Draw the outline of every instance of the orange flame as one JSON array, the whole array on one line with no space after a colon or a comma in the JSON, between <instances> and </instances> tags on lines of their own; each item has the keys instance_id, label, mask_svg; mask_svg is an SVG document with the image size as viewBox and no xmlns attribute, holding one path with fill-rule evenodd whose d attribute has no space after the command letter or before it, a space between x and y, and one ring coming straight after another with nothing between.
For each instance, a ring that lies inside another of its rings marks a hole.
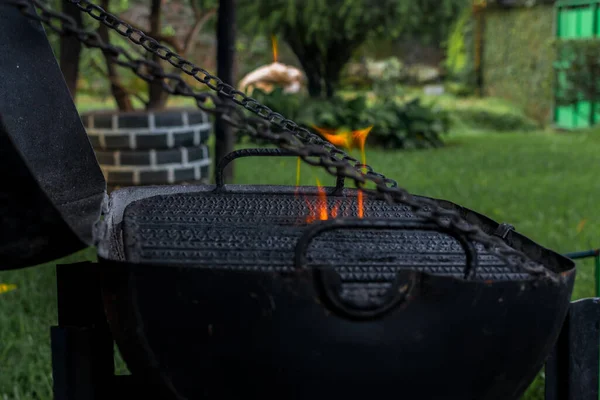
<instances>
[{"instance_id":1,"label":"orange flame","mask_svg":"<svg viewBox=\"0 0 600 400\"><path fill-rule=\"evenodd\" d=\"M319 132L325 139L334 145L340 147L350 150L353 148L352 133L348 131L339 132L333 129L320 128L315 126L312 127Z\"/></svg>"},{"instance_id":2,"label":"orange flame","mask_svg":"<svg viewBox=\"0 0 600 400\"><path fill-rule=\"evenodd\" d=\"M366 164L366 157L365 146L366 140L373 127L371 126L364 129L355 131L352 132L352 137L353 141L359 149L361 153L361 160L362 164Z\"/></svg>"},{"instance_id":3,"label":"orange flame","mask_svg":"<svg viewBox=\"0 0 600 400\"><path fill-rule=\"evenodd\" d=\"M317 198L315 206L307 199L305 197L305 201L310 211L308 216L305 221L309 223L319 220L323 221L331 218L335 218L338 216L339 204L336 204L330 211L328 208L327 199L327 195L325 189L321 184L317 178Z\"/></svg>"},{"instance_id":4,"label":"orange flame","mask_svg":"<svg viewBox=\"0 0 600 400\"><path fill-rule=\"evenodd\" d=\"M364 166L366 163L366 157L365 146L366 140L373 127L373 126L358 130L352 131L341 131L313 126L313 128L319 132L325 139L336 146L344 148L350 151L354 148L358 148L361 153L361 162ZM358 217L363 219L364 215L364 193L360 189L357 195Z\"/></svg>"},{"instance_id":5,"label":"orange flame","mask_svg":"<svg viewBox=\"0 0 600 400\"><path fill-rule=\"evenodd\" d=\"M362 219L364 216L364 209L363 196L363 192L359 190L357 196L358 213L358 217Z\"/></svg>"},{"instance_id":6,"label":"orange flame","mask_svg":"<svg viewBox=\"0 0 600 400\"><path fill-rule=\"evenodd\" d=\"M358 130L352 131L341 131L333 129L322 128L314 126L312 127L323 136L328 141L336 146L342 147L350 151L357 147L361 151L361 155L363 159L363 164L366 164L365 147L366 140L373 127L373 126Z\"/></svg>"},{"instance_id":7,"label":"orange flame","mask_svg":"<svg viewBox=\"0 0 600 400\"><path fill-rule=\"evenodd\" d=\"M275 63L278 62L278 44L277 39L275 35L272 35L271 38L272 43L273 59Z\"/></svg>"}]
</instances>

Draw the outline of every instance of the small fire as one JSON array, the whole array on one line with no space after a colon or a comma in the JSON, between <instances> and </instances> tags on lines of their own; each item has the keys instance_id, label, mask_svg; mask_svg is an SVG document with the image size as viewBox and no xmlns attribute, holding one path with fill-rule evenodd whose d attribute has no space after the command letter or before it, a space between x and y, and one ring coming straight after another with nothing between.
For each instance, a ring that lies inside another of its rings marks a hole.
<instances>
[{"instance_id":1,"label":"small fire","mask_svg":"<svg viewBox=\"0 0 600 400\"><path fill-rule=\"evenodd\" d=\"M363 192L359 190L357 195L358 213L358 217L362 219L364 216L364 211L363 196Z\"/></svg>"},{"instance_id":2,"label":"small fire","mask_svg":"<svg viewBox=\"0 0 600 400\"><path fill-rule=\"evenodd\" d=\"M340 131L313 126L313 128L319 132L324 138L336 146L345 148L350 151L357 147L361 153L361 160L362 164L366 164L366 159L365 146L366 140L373 127L371 126L360 130L350 131Z\"/></svg>"},{"instance_id":3,"label":"small fire","mask_svg":"<svg viewBox=\"0 0 600 400\"><path fill-rule=\"evenodd\" d=\"M330 211L328 208L327 201L327 197L325 189L317 178L317 186L318 194L316 204L313 205L309 200L305 198L306 203L309 209L309 215L305 220L308 224L319 220L323 221L332 218L337 218L339 209L339 204L336 204Z\"/></svg>"},{"instance_id":4,"label":"small fire","mask_svg":"<svg viewBox=\"0 0 600 400\"><path fill-rule=\"evenodd\" d=\"M366 140L373 127L373 126L358 130L352 131L342 131L334 130L313 126L313 128L319 132L324 138L336 146L344 148L350 151L355 148L359 149L361 153L361 163L366 166L366 155L365 146ZM358 218L364 218L364 193L359 190L357 196Z\"/></svg>"},{"instance_id":5,"label":"small fire","mask_svg":"<svg viewBox=\"0 0 600 400\"><path fill-rule=\"evenodd\" d=\"M336 146L346 148L348 151L358 147L361 153L361 161L364 166L366 164L365 143L367 138L373 127L371 126L360 130L350 131L341 131L322 128L313 126L324 138ZM310 200L305 197L305 201L309 210L309 214L304 221L310 223L320 220L325 220L337 218L339 214L339 202L329 211L327 202L327 193L317 178L317 195L316 204L313 204ZM357 194L357 216L364 219L364 203L365 193L359 190ZM296 185L297 189L300 185L300 177L301 159L299 156L297 160ZM274 40L274 55L276 55L276 43Z\"/></svg>"},{"instance_id":6,"label":"small fire","mask_svg":"<svg viewBox=\"0 0 600 400\"><path fill-rule=\"evenodd\" d=\"M278 46L277 39L275 35L272 35L271 38L272 43L273 59L274 63L277 63L278 61Z\"/></svg>"}]
</instances>

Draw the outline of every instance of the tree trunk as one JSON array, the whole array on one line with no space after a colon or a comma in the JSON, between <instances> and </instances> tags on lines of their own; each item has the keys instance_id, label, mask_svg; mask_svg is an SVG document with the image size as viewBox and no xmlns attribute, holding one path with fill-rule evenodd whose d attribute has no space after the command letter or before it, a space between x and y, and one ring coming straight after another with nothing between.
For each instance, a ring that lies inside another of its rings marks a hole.
<instances>
[{"instance_id":1,"label":"tree trunk","mask_svg":"<svg viewBox=\"0 0 600 400\"><path fill-rule=\"evenodd\" d=\"M351 58L354 50L359 47L363 40L344 40L340 42L334 42L330 44L326 57L325 56L326 61L324 67L325 71L324 76L324 81L327 98L331 98L335 95L335 91L339 84L341 73L342 70Z\"/></svg>"},{"instance_id":2,"label":"tree trunk","mask_svg":"<svg viewBox=\"0 0 600 400\"><path fill-rule=\"evenodd\" d=\"M321 97L323 93L322 55L317 45L312 43L305 43L302 39L304 34L302 26L296 26L294 31L284 31L284 38L298 59L305 73L307 80L307 87L310 97L317 98Z\"/></svg>"},{"instance_id":3,"label":"tree trunk","mask_svg":"<svg viewBox=\"0 0 600 400\"><path fill-rule=\"evenodd\" d=\"M168 95L162 88L162 82L157 81L155 82L149 83L149 100L147 106L147 110L152 110L164 108L168 99ZM161 10L162 0L151 0L150 25L150 36L154 37L161 35L162 26L161 21ZM161 59L157 56L153 54L152 58L154 62L160 63Z\"/></svg>"},{"instance_id":4,"label":"tree trunk","mask_svg":"<svg viewBox=\"0 0 600 400\"><path fill-rule=\"evenodd\" d=\"M317 98L321 97L323 93L322 77L319 71L308 63L300 61L302 65L306 75L307 79L307 87L310 97Z\"/></svg>"},{"instance_id":5,"label":"tree trunk","mask_svg":"<svg viewBox=\"0 0 600 400\"><path fill-rule=\"evenodd\" d=\"M79 72L79 64L82 45L74 36L62 36L60 42L60 67L73 100L74 102L76 97L77 83ZM62 11L69 16L80 26L82 25L82 14L77 7L71 4L67 0L62 0Z\"/></svg>"},{"instance_id":6,"label":"tree trunk","mask_svg":"<svg viewBox=\"0 0 600 400\"><path fill-rule=\"evenodd\" d=\"M220 0L219 5L217 27L217 74L220 79L228 84L233 85L234 81L235 35L236 37L235 14L235 0ZM215 134L216 138L215 151L215 167L222 158L234 150L235 136L232 127L220 118L217 118L215 125ZM233 179L233 169L231 163L225 170L223 174L224 181L229 184ZM225 98L221 97L224 102Z\"/></svg>"},{"instance_id":7,"label":"tree trunk","mask_svg":"<svg viewBox=\"0 0 600 400\"><path fill-rule=\"evenodd\" d=\"M120 84L117 72L111 58L104 52L105 63L106 61L107 74L110 81L111 91L120 111L133 111L133 106L128 94ZM103 24L99 24L98 33L104 43L110 44L108 28ZM109 0L101 0L101 6L103 9L108 11L109 7Z\"/></svg>"}]
</instances>

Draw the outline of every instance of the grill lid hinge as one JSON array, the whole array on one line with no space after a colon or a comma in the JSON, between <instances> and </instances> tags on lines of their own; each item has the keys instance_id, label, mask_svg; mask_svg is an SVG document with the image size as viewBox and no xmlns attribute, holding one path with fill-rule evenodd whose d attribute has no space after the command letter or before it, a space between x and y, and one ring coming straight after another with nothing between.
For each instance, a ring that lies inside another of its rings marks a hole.
<instances>
[{"instance_id":1,"label":"grill lid hinge","mask_svg":"<svg viewBox=\"0 0 600 400\"><path fill-rule=\"evenodd\" d=\"M499 237L505 241L508 235L511 231L515 231L515 227L509 224L505 223L501 223L494 232L493 235Z\"/></svg>"}]
</instances>

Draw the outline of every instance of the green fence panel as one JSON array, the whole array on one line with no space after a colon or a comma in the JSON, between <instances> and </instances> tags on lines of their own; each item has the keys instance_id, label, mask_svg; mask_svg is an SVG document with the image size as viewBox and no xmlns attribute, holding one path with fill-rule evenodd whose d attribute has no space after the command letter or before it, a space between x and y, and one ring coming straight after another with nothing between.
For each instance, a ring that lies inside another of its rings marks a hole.
<instances>
[{"instance_id":1,"label":"green fence panel","mask_svg":"<svg viewBox=\"0 0 600 400\"><path fill-rule=\"evenodd\" d=\"M577 26L577 32L579 38L589 38L594 36L594 27L595 7L589 6L590 7L582 8L578 9Z\"/></svg>"},{"instance_id":2,"label":"green fence panel","mask_svg":"<svg viewBox=\"0 0 600 400\"><path fill-rule=\"evenodd\" d=\"M590 6L577 8L563 8L559 9L559 25L558 38L567 39L594 37L594 31L595 7Z\"/></svg>"},{"instance_id":3,"label":"green fence panel","mask_svg":"<svg viewBox=\"0 0 600 400\"><path fill-rule=\"evenodd\" d=\"M598 28L600 25L600 0L566 0L557 2L557 19L556 36L560 39L582 39L598 37ZM585 128L600 120L600 111L593 102L581 101L574 105L570 106L556 106L554 116L556 126L570 129L579 128ZM564 74L558 73L556 82L557 86L557 94L562 85L566 84Z\"/></svg>"},{"instance_id":4,"label":"green fence panel","mask_svg":"<svg viewBox=\"0 0 600 400\"><path fill-rule=\"evenodd\" d=\"M559 11L560 19L560 27L559 38L566 39L577 38L577 9L562 9Z\"/></svg>"},{"instance_id":5,"label":"green fence panel","mask_svg":"<svg viewBox=\"0 0 600 400\"><path fill-rule=\"evenodd\" d=\"M555 122L557 126L568 128L573 126L574 116L574 111L572 106L557 106L555 110Z\"/></svg>"},{"instance_id":6,"label":"green fence panel","mask_svg":"<svg viewBox=\"0 0 600 400\"><path fill-rule=\"evenodd\" d=\"M591 107L591 103L587 101L580 101L576 106L576 113L575 128L586 128L590 126Z\"/></svg>"}]
</instances>

